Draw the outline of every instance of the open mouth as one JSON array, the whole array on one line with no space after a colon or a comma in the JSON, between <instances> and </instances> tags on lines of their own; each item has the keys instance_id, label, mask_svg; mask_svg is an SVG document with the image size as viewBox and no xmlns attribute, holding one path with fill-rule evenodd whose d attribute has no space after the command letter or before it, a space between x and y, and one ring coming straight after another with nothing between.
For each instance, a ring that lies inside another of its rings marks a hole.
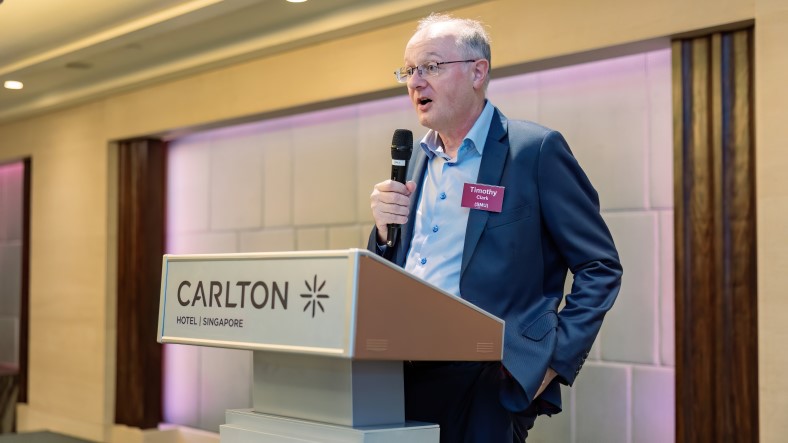
<instances>
[{"instance_id":1,"label":"open mouth","mask_svg":"<svg viewBox=\"0 0 788 443\"><path fill-rule=\"evenodd\" d=\"M422 98L418 100L418 103L421 105L425 105L428 103L432 102L432 100L428 98Z\"/></svg>"}]
</instances>

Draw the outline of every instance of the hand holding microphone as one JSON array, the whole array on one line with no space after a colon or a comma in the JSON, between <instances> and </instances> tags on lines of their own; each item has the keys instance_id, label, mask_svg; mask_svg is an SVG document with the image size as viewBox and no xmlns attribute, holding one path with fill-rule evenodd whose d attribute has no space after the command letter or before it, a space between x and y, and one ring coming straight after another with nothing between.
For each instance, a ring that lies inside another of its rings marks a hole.
<instances>
[{"instance_id":1,"label":"hand holding microphone","mask_svg":"<svg viewBox=\"0 0 788 443\"><path fill-rule=\"evenodd\" d=\"M400 225L407 222L411 195L416 186L414 182L405 182L408 163L412 153L412 131L403 129L397 129L394 134L391 146L392 165L391 174L392 179L376 184L370 198L373 215L377 228L379 245L384 243L390 247L395 245L399 236Z\"/></svg>"}]
</instances>

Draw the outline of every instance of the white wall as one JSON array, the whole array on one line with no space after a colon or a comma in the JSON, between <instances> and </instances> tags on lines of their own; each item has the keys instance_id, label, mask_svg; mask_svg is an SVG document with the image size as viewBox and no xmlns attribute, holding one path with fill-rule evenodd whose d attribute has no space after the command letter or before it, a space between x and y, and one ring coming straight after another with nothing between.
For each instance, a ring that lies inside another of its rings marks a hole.
<instances>
[{"instance_id":1,"label":"white wall","mask_svg":"<svg viewBox=\"0 0 788 443\"><path fill-rule=\"evenodd\" d=\"M603 212L619 249L626 273L621 293L574 388L564 390L565 412L552 418L540 418L528 442L640 443L673 441L674 414L672 173L670 54L668 49L491 81L488 97L509 117L533 120L562 131L600 194ZM372 221L367 200L373 184L389 176L389 141L394 128L406 128L423 133L405 96L198 134L175 141L170 148L168 207L168 253L198 253L322 249L364 247ZM249 352L168 345L165 376L165 420L215 431L223 421L224 408L250 407L251 359Z\"/></svg>"},{"instance_id":2,"label":"white wall","mask_svg":"<svg viewBox=\"0 0 788 443\"><path fill-rule=\"evenodd\" d=\"M22 162L0 165L0 364L19 366L19 345L22 255L23 193L23 182L24 166Z\"/></svg>"}]
</instances>

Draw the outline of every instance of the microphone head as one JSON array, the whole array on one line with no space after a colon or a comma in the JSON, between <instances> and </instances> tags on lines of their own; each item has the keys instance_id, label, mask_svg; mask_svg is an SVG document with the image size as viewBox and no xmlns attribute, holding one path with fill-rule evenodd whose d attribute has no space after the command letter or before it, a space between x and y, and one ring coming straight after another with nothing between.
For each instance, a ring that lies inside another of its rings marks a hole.
<instances>
[{"instance_id":1,"label":"microphone head","mask_svg":"<svg viewBox=\"0 0 788 443\"><path fill-rule=\"evenodd\" d=\"M396 129L393 136L391 148L391 154L393 159L402 160L406 160L410 159L413 147L413 135L411 130L405 129Z\"/></svg>"}]
</instances>

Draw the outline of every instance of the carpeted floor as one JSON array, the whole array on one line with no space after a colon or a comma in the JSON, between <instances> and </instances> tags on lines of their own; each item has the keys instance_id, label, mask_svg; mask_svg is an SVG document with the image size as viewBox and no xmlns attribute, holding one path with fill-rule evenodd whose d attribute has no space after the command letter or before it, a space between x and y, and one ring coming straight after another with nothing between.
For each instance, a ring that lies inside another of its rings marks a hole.
<instances>
[{"instance_id":1,"label":"carpeted floor","mask_svg":"<svg viewBox=\"0 0 788 443\"><path fill-rule=\"evenodd\" d=\"M18 433L0 434L0 443L89 443L88 441L77 438L50 432L43 431L41 432L30 432Z\"/></svg>"}]
</instances>

